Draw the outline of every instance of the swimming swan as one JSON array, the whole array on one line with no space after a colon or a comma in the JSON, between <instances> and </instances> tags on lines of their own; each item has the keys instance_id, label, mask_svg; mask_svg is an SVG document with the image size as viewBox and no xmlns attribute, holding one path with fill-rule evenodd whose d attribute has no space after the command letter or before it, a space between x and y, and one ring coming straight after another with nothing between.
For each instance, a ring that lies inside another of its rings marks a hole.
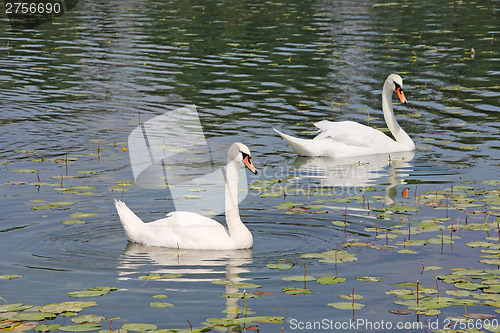
<instances>
[{"instance_id":1,"label":"swimming swan","mask_svg":"<svg viewBox=\"0 0 500 333\"><path fill-rule=\"evenodd\" d=\"M403 91L403 82L401 77L396 74L392 74L387 77L383 86L382 97L382 108L384 117L388 127L395 139L394 140L382 132L373 128L351 121L332 122L327 120L323 120L314 124L321 132L313 139L302 139L293 137L274 129L300 156L310 156L346 157L373 154L411 151L415 149L415 145L410 137L399 125L395 118L391 99L394 91L396 92L400 100L404 105L407 101Z\"/></svg>"},{"instance_id":2,"label":"swimming swan","mask_svg":"<svg viewBox=\"0 0 500 333\"><path fill-rule=\"evenodd\" d=\"M179 211L169 213L166 218L160 219L146 224L130 210L124 202L115 200L115 205L126 234L131 241L146 245L185 249L216 250L224 250L247 249L253 247L253 238L251 233L240 219L238 205L238 182L239 166L242 162L252 173L257 174L257 170L253 164L249 149L241 143L233 143L228 151L228 158L225 188L225 213L228 229L215 220L203 216L192 212Z\"/></svg>"}]
</instances>

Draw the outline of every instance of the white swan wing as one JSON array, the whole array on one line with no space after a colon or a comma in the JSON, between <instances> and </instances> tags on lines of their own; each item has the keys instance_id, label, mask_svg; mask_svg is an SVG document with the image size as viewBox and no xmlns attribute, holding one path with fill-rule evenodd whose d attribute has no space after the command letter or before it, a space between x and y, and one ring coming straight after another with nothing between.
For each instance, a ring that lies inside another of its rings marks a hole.
<instances>
[{"instance_id":1,"label":"white swan wing","mask_svg":"<svg viewBox=\"0 0 500 333\"><path fill-rule=\"evenodd\" d=\"M313 124L321 131L313 140L332 139L337 142L342 143L348 146L359 147L376 147L380 148L381 145L386 145L394 143L392 139L382 132L374 128L351 121L333 122L326 120L319 121Z\"/></svg>"},{"instance_id":2,"label":"white swan wing","mask_svg":"<svg viewBox=\"0 0 500 333\"><path fill-rule=\"evenodd\" d=\"M183 248L210 249L219 247L224 243L228 243L230 240L229 234L226 228L218 222L214 220L198 214L190 212L179 211L170 213L165 218L145 224L147 230L145 234L148 240L149 245L153 245L174 248L178 247Z\"/></svg>"}]
</instances>

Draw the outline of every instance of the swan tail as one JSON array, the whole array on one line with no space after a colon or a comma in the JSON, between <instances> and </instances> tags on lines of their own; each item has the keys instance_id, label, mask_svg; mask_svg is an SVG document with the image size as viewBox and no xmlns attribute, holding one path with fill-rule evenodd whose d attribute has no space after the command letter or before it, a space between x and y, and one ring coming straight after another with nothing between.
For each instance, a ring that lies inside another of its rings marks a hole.
<instances>
[{"instance_id":1,"label":"swan tail","mask_svg":"<svg viewBox=\"0 0 500 333\"><path fill-rule=\"evenodd\" d=\"M115 199L115 206L117 210L120 220L129 239L133 240L133 236L137 231L143 227L145 223L133 212L132 212L124 202Z\"/></svg>"},{"instance_id":2,"label":"swan tail","mask_svg":"<svg viewBox=\"0 0 500 333\"><path fill-rule=\"evenodd\" d=\"M272 129L279 134L299 155L304 156L318 156L316 152L312 148L316 146L316 143L312 141L314 140L303 139L297 138L283 133L274 128Z\"/></svg>"}]
</instances>

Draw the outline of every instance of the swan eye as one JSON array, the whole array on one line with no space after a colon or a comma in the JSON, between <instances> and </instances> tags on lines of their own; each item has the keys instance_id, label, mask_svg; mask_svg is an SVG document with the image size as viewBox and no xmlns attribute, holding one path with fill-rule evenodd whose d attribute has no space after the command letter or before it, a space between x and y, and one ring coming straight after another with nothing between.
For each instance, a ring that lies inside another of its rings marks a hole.
<instances>
[{"instance_id":1,"label":"swan eye","mask_svg":"<svg viewBox=\"0 0 500 333\"><path fill-rule=\"evenodd\" d=\"M252 157L248 154L241 151L239 152L242 154L243 158L244 159L248 157L250 160L251 158Z\"/></svg>"},{"instance_id":2,"label":"swan eye","mask_svg":"<svg viewBox=\"0 0 500 333\"><path fill-rule=\"evenodd\" d=\"M395 85L395 89L396 91L402 89L401 87L397 82L393 81L394 85Z\"/></svg>"}]
</instances>

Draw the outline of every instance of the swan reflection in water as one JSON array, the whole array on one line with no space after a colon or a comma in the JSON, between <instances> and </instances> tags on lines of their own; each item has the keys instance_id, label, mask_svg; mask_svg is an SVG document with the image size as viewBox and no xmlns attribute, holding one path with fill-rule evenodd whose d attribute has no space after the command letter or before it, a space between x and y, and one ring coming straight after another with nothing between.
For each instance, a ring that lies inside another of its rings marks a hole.
<instances>
[{"instance_id":1,"label":"swan reflection in water","mask_svg":"<svg viewBox=\"0 0 500 333\"><path fill-rule=\"evenodd\" d=\"M414 151L387 154L379 154L360 156L348 158L303 157L297 157L290 167L289 173L294 174L296 179L318 179L320 187L339 187L351 194L349 195L360 194L364 188L380 184L385 185L384 205L390 205L394 203L396 194L396 186L406 184L405 178L408 177L413 167L411 162L414 157Z\"/></svg>"},{"instance_id":2,"label":"swan reflection in water","mask_svg":"<svg viewBox=\"0 0 500 333\"><path fill-rule=\"evenodd\" d=\"M253 263L252 255L253 249L219 251L209 250L181 250L150 246L129 242L122 255L118 267L118 280L137 279L137 272L142 275L155 274L162 275L180 273L182 276L158 280L163 281L176 282L175 286L182 282L189 282L210 283L214 280L220 280L222 273L228 282L225 286L225 295L241 293L243 291L238 288L237 284L248 280L239 276L240 274L250 272L244 266ZM228 297L226 301L226 319L237 319L240 311L233 311L239 307L238 302L240 298L234 297ZM176 288L170 288L167 290L183 291L182 287ZM212 313L211 317L222 317L217 313ZM222 293L221 289L221 294L217 293L217 299Z\"/></svg>"}]
</instances>

